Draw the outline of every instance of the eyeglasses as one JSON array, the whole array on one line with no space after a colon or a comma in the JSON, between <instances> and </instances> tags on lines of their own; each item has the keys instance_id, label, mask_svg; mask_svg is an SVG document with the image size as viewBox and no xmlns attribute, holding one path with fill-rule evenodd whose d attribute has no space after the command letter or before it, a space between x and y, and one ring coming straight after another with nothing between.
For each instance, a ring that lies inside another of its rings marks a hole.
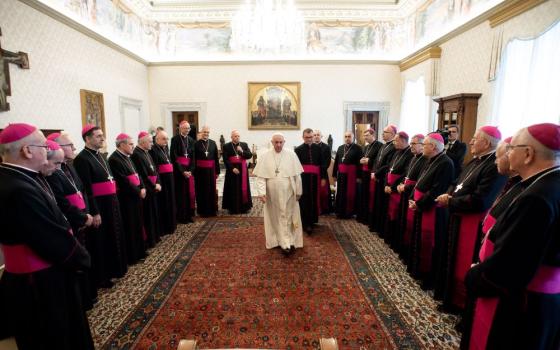
<instances>
[{"instance_id":1,"label":"eyeglasses","mask_svg":"<svg viewBox=\"0 0 560 350\"><path fill-rule=\"evenodd\" d=\"M513 151L514 148L524 148L531 147L528 145L515 145L509 144L505 146L506 153L507 152Z\"/></svg>"},{"instance_id":2,"label":"eyeglasses","mask_svg":"<svg viewBox=\"0 0 560 350\"><path fill-rule=\"evenodd\" d=\"M383 134L392 134L392 132L387 131L383 131Z\"/></svg>"},{"instance_id":3,"label":"eyeglasses","mask_svg":"<svg viewBox=\"0 0 560 350\"><path fill-rule=\"evenodd\" d=\"M68 143L70 144L59 144L60 147L69 147L74 148L74 144L72 143Z\"/></svg>"},{"instance_id":4,"label":"eyeglasses","mask_svg":"<svg viewBox=\"0 0 560 350\"><path fill-rule=\"evenodd\" d=\"M418 145L422 145L422 143L416 142L411 142L410 144L411 146Z\"/></svg>"},{"instance_id":5,"label":"eyeglasses","mask_svg":"<svg viewBox=\"0 0 560 350\"><path fill-rule=\"evenodd\" d=\"M38 147L43 148L48 151L49 147L48 145L33 145L31 144L26 146L31 147Z\"/></svg>"}]
</instances>

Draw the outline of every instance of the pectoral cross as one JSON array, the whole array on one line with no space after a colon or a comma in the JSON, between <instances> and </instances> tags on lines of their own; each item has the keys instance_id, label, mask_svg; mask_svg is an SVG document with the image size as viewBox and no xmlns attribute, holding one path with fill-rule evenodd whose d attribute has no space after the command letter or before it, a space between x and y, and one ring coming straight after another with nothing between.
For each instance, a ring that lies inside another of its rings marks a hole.
<instances>
[{"instance_id":1,"label":"pectoral cross","mask_svg":"<svg viewBox=\"0 0 560 350\"><path fill-rule=\"evenodd\" d=\"M345 157L342 157L342 162L346 161L345 160Z\"/></svg>"},{"instance_id":2,"label":"pectoral cross","mask_svg":"<svg viewBox=\"0 0 560 350\"><path fill-rule=\"evenodd\" d=\"M208 157L208 153L210 152L206 151L203 153L205 153L205 157Z\"/></svg>"},{"instance_id":3,"label":"pectoral cross","mask_svg":"<svg viewBox=\"0 0 560 350\"><path fill-rule=\"evenodd\" d=\"M187 158L188 158L188 153L185 152L184 156Z\"/></svg>"},{"instance_id":4,"label":"pectoral cross","mask_svg":"<svg viewBox=\"0 0 560 350\"><path fill-rule=\"evenodd\" d=\"M393 172L394 168L392 166L390 169L391 174Z\"/></svg>"},{"instance_id":5,"label":"pectoral cross","mask_svg":"<svg viewBox=\"0 0 560 350\"><path fill-rule=\"evenodd\" d=\"M150 168L153 172L154 170L154 166L150 164Z\"/></svg>"},{"instance_id":6,"label":"pectoral cross","mask_svg":"<svg viewBox=\"0 0 560 350\"><path fill-rule=\"evenodd\" d=\"M456 192L460 191L463 187L463 183L460 183L460 185L459 183L454 191L455 192Z\"/></svg>"},{"instance_id":7,"label":"pectoral cross","mask_svg":"<svg viewBox=\"0 0 560 350\"><path fill-rule=\"evenodd\" d=\"M11 63L18 65L22 69L29 69L29 63L27 53L21 52L16 53L5 50L3 50L0 45L0 112L4 111L8 111L10 107L7 101L7 96L11 96L11 91L9 71L8 64ZM0 31L0 37L2 34L0 29Z\"/></svg>"},{"instance_id":8,"label":"pectoral cross","mask_svg":"<svg viewBox=\"0 0 560 350\"><path fill-rule=\"evenodd\" d=\"M114 179L111 175L108 175L108 180L111 182L113 182L113 178Z\"/></svg>"}]
</instances>

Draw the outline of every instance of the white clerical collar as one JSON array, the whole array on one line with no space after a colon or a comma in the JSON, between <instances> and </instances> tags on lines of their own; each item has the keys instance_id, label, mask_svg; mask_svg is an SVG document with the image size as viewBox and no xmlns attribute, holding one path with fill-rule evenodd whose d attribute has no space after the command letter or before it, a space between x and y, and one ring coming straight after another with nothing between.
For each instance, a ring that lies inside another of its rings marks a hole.
<instances>
[{"instance_id":1,"label":"white clerical collar","mask_svg":"<svg viewBox=\"0 0 560 350\"><path fill-rule=\"evenodd\" d=\"M99 152L99 150L95 150L87 146L85 146L86 149L90 151L96 153L94 154L98 154Z\"/></svg>"},{"instance_id":2,"label":"white clerical collar","mask_svg":"<svg viewBox=\"0 0 560 350\"><path fill-rule=\"evenodd\" d=\"M39 173L39 172L32 169L28 168L27 167L15 164L6 162L4 162L1 164L8 165L14 167L23 169L27 171L29 171L35 173Z\"/></svg>"},{"instance_id":3,"label":"white clerical collar","mask_svg":"<svg viewBox=\"0 0 560 350\"><path fill-rule=\"evenodd\" d=\"M131 156L124 153L118 149L115 150L125 157L129 157Z\"/></svg>"}]
</instances>

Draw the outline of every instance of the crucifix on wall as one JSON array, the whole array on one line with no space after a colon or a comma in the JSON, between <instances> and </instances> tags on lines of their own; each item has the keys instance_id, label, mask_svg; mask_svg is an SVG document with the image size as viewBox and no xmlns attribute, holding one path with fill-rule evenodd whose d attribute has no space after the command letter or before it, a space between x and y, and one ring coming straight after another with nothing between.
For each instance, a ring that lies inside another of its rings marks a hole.
<instances>
[{"instance_id":1,"label":"crucifix on wall","mask_svg":"<svg viewBox=\"0 0 560 350\"><path fill-rule=\"evenodd\" d=\"M14 53L6 50L2 49L0 44L0 112L9 110L9 105L7 101L7 96L11 96L11 90L9 70L9 62L17 65L22 69L29 69L29 64L28 57L27 53L21 52ZM1 28L0 30L0 36L2 35Z\"/></svg>"}]
</instances>

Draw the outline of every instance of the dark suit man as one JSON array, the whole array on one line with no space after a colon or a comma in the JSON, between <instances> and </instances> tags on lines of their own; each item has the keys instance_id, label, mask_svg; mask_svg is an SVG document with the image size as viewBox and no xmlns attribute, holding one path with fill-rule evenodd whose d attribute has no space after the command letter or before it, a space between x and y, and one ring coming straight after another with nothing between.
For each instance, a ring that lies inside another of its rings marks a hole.
<instances>
[{"instance_id":1,"label":"dark suit man","mask_svg":"<svg viewBox=\"0 0 560 350\"><path fill-rule=\"evenodd\" d=\"M448 127L449 136L448 134L448 142L445 146L445 153L453 162L455 171L453 177L453 183L455 183L456 179L461 172L465 155L466 155L467 147L465 143L461 142L458 138L459 133L459 129L457 125L452 125Z\"/></svg>"}]
</instances>

